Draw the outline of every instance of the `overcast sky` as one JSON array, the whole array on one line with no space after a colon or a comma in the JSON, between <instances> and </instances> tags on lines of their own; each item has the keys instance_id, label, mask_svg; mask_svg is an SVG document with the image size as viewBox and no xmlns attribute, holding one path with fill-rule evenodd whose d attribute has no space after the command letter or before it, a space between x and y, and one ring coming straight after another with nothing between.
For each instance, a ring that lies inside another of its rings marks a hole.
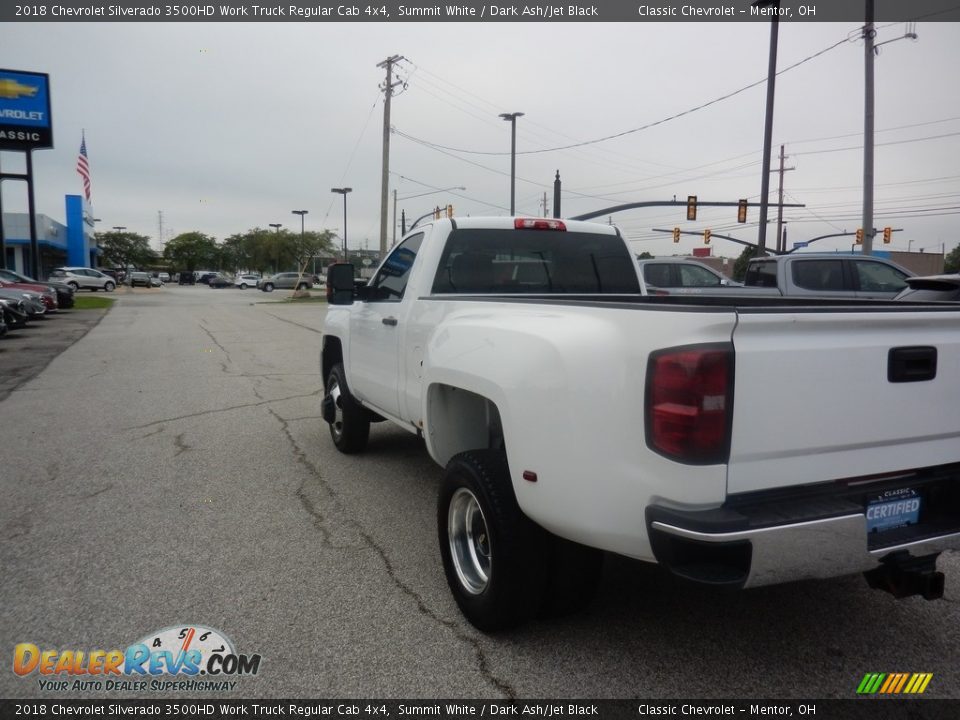
<instances>
[{"instance_id":1,"label":"overcast sky","mask_svg":"<svg viewBox=\"0 0 960 720\"><path fill-rule=\"evenodd\" d=\"M392 126L407 136L455 150L443 150L392 134L390 183L409 219L450 202L458 215L505 215L509 212L510 127L497 114L517 111L517 213L541 215L544 191L551 215L554 173L561 171L565 217L627 202L680 199L692 194L713 202L760 199L765 83L658 125L571 150L523 154L624 133L686 112L766 78L770 26L764 23L423 24L323 23L17 24L4 27L0 68L50 73L55 149L35 152L37 211L64 222L64 195L83 192L75 158L85 129L91 169L93 210L102 230L117 225L150 236L159 248L158 210L163 212L163 239L196 230L218 238L274 222L299 231L301 222L290 210L307 209L306 229L343 229L342 199L329 188L347 185L349 246L378 248L384 71L376 65L394 53L405 58L397 67L407 87L393 98ZM902 228L890 249L950 250L960 239L960 93L960 24L920 22L917 39L885 44L876 60L876 226ZM786 145L785 201L807 205L785 211L789 243L860 226L862 196L864 51L856 23L781 23L778 70L827 50L777 77L773 154ZM756 241L758 210L751 207L748 226L736 225L736 208L701 209L697 222L686 222L683 208L652 208L613 215L636 249L661 254L687 252L703 243L688 236L677 246L651 228L704 229ZM4 211L26 211L23 183L4 182ZM879 26L878 44L904 35L903 23ZM736 257L742 247L715 239L714 253ZM851 247L847 238L817 243L822 250ZM19 155L4 153L3 170L18 171ZM467 190L402 198L457 185ZM772 177L771 200L776 202L777 176Z\"/></svg>"}]
</instances>

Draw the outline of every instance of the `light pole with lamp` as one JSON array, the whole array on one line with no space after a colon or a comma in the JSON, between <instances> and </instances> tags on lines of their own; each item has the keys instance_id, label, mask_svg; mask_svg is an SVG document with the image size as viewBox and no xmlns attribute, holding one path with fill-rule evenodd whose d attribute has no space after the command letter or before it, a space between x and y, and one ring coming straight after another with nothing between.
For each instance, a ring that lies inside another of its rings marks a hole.
<instances>
[{"instance_id":1,"label":"light pole with lamp","mask_svg":"<svg viewBox=\"0 0 960 720\"><path fill-rule=\"evenodd\" d=\"M344 211L343 236L343 256L344 262L348 262L347 249L347 194L351 192L353 188L347 187L341 188L331 188L331 192L341 194L343 197Z\"/></svg>"},{"instance_id":2,"label":"light pole with lamp","mask_svg":"<svg viewBox=\"0 0 960 720\"><path fill-rule=\"evenodd\" d=\"M516 119L524 115L521 111L512 113L501 113L499 117L511 123L511 175L510 198L510 212L511 216L515 215L515 178L516 142Z\"/></svg>"},{"instance_id":3,"label":"light pole with lamp","mask_svg":"<svg viewBox=\"0 0 960 720\"><path fill-rule=\"evenodd\" d=\"M280 250L279 245L279 231L283 224L277 223L270 223L269 226L275 229L278 240L277 244L276 253L275 273L279 273L279 254Z\"/></svg>"},{"instance_id":4,"label":"light pole with lamp","mask_svg":"<svg viewBox=\"0 0 960 720\"><path fill-rule=\"evenodd\" d=\"M310 211L307 210L293 210L291 214L298 214L301 218L301 244L303 243L304 237L304 219L305 215ZM314 259L314 275L315 273L315 257Z\"/></svg>"}]
</instances>

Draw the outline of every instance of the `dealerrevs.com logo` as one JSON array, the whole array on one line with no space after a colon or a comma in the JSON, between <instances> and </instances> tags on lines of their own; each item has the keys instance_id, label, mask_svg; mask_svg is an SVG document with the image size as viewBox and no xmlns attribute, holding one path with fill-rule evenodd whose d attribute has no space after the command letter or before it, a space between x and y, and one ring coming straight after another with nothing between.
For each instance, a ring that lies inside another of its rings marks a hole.
<instances>
[{"instance_id":1,"label":"dealerrevs.com logo","mask_svg":"<svg viewBox=\"0 0 960 720\"><path fill-rule=\"evenodd\" d=\"M173 626L150 634L123 650L41 649L34 643L19 643L14 648L13 672L22 677L36 676L40 690L68 692L85 691L222 691L235 689L239 677L257 675L262 657L258 654L237 654L230 640L217 630L198 625Z\"/></svg>"}]
</instances>

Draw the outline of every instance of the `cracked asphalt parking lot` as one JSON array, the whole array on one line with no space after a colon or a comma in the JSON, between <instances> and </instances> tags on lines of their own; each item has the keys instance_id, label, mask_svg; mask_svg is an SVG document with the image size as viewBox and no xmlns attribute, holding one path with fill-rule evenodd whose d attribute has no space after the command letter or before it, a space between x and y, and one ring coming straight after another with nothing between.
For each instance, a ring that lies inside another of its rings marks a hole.
<instances>
[{"instance_id":1,"label":"cracked asphalt parking lot","mask_svg":"<svg viewBox=\"0 0 960 720\"><path fill-rule=\"evenodd\" d=\"M37 674L19 678L10 670L13 647L20 642L61 649L123 649L157 629L198 623L222 631L241 653L262 655L259 675L241 679L227 697L532 698L849 698L866 671L933 672L926 696L960 698L960 617L957 554L940 558L947 577L945 601L901 600L869 590L859 576L724 594L676 585L654 567L608 556L598 598L586 614L532 624L512 633L487 637L463 621L446 587L436 543L435 504L440 473L416 437L386 424L374 425L368 453L349 457L336 453L319 415L318 357L325 305L260 303L277 298L250 291L171 287L124 294L101 322L0 403L0 565L4 572L0 592L0 698L55 697L39 688ZM130 697L125 691L104 691L59 697Z\"/></svg>"}]
</instances>

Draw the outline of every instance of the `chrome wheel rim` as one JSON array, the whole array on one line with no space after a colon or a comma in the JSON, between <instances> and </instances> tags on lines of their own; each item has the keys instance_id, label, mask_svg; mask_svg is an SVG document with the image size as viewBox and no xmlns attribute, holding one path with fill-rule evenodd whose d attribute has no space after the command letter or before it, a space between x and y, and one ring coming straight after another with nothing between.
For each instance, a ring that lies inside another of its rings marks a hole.
<instances>
[{"instance_id":1,"label":"chrome wheel rim","mask_svg":"<svg viewBox=\"0 0 960 720\"><path fill-rule=\"evenodd\" d=\"M452 561L462 587L471 594L478 595L485 590L489 582L492 563L492 558L489 534L482 510L474 494L466 488L459 488L451 499L448 512L448 536Z\"/></svg>"},{"instance_id":2,"label":"chrome wheel rim","mask_svg":"<svg viewBox=\"0 0 960 720\"><path fill-rule=\"evenodd\" d=\"M331 378L330 385L328 392L333 401L335 412L334 420L331 424L331 431L335 439L339 441L343 434L343 425L342 396L339 384L336 378Z\"/></svg>"}]
</instances>

